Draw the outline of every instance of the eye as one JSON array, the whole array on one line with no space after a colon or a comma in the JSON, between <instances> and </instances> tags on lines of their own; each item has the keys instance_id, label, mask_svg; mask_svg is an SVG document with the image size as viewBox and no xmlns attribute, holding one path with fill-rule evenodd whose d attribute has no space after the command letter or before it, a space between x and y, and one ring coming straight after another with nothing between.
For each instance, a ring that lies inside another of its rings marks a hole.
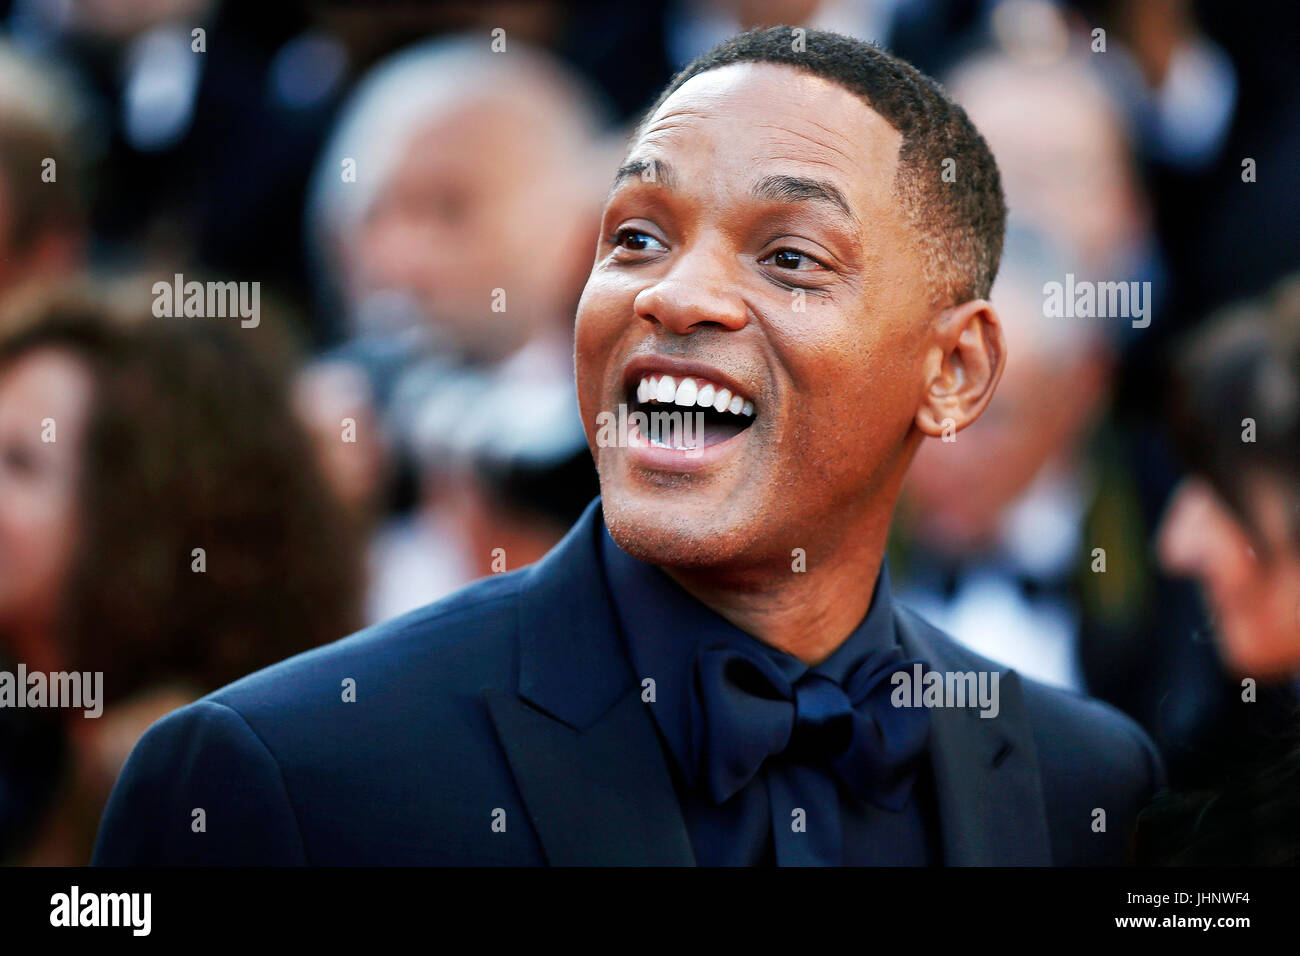
<instances>
[{"instance_id":1,"label":"eye","mask_svg":"<svg viewBox=\"0 0 1300 956\"><path fill-rule=\"evenodd\" d=\"M0 466L12 473L26 476L34 473L38 470L36 460L29 449L15 443L4 446L0 453Z\"/></svg>"},{"instance_id":2,"label":"eye","mask_svg":"<svg viewBox=\"0 0 1300 956\"><path fill-rule=\"evenodd\" d=\"M770 264L784 270L799 271L809 271L826 268L824 264L808 254L792 248L783 248L775 251L759 261L764 264Z\"/></svg>"},{"instance_id":3,"label":"eye","mask_svg":"<svg viewBox=\"0 0 1300 956\"><path fill-rule=\"evenodd\" d=\"M616 231L610 239L615 246L632 251L666 251L666 246L653 236L643 231L632 228L626 227Z\"/></svg>"}]
</instances>

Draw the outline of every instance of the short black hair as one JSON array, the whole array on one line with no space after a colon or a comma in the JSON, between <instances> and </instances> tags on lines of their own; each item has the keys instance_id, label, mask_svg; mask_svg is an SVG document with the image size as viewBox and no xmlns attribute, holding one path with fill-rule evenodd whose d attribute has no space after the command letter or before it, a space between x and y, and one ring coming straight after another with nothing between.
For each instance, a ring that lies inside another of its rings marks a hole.
<instances>
[{"instance_id":1,"label":"short black hair","mask_svg":"<svg viewBox=\"0 0 1300 956\"><path fill-rule=\"evenodd\" d=\"M1005 232L1006 208L997 166L988 145L966 115L935 80L875 44L827 31L776 26L738 34L696 58L674 77L645 116L648 120L677 89L694 77L711 70L736 63L769 63L785 65L835 82L861 98L903 136L894 187L901 200L905 216L918 231L926 275L936 304L948 305L988 296L997 272ZM950 181L943 177L946 159L952 159Z\"/></svg>"}]
</instances>

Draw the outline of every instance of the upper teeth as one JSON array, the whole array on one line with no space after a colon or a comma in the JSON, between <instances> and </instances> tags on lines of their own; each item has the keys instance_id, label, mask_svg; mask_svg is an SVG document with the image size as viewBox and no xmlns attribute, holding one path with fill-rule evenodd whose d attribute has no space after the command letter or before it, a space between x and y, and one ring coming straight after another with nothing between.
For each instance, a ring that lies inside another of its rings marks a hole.
<instances>
[{"instance_id":1,"label":"upper teeth","mask_svg":"<svg viewBox=\"0 0 1300 956\"><path fill-rule=\"evenodd\" d=\"M642 377L637 386L636 397L639 402L671 403L684 407L713 407L716 411L752 417L754 413L753 403L728 389L702 378L686 377L678 379L668 375L651 375Z\"/></svg>"}]
</instances>

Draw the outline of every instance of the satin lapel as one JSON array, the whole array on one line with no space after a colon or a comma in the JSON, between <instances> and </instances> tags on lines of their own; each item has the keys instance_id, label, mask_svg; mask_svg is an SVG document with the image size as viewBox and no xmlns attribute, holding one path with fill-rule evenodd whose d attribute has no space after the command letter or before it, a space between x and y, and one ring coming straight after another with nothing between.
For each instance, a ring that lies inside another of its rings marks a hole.
<instances>
[{"instance_id":1,"label":"satin lapel","mask_svg":"<svg viewBox=\"0 0 1300 956\"><path fill-rule=\"evenodd\" d=\"M622 645L596 544L601 527L598 498L559 545L527 573L519 601L520 666L518 695L494 688L484 692L489 712L546 856L551 865L695 865L694 857L659 738Z\"/></svg>"},{"instance_id":2,"label":"satin lapel","mask_svg":"<svg viewBox=\"0 0 1300 956\"><path fill-rule=\"evenodd\" d=\"M488 707L549 864L560 866L597 865L695 865L693 853L660 746L636 687L592 726L579 731L535 709L518 698L499 691L486 691Z\"/></svg>"},{"instance_id":3,"label":"satin lapel","mask_svg":"<svg viewBox=\"0 0 1300 956\"><path fill-rule=\"evenodd\" d=\"M957 866L1052 865L1044 800L1036 753L1023 702L1020 680L1015 672L999 668L997 717L980 717L978 707L932 708L930 755L936 784L945 864ZM895 609L899 640L909 655L926 660L934 670L944 672L987 669L987 663L956 647L951 639L906 609Z\"/></svg>"}]
</instances>

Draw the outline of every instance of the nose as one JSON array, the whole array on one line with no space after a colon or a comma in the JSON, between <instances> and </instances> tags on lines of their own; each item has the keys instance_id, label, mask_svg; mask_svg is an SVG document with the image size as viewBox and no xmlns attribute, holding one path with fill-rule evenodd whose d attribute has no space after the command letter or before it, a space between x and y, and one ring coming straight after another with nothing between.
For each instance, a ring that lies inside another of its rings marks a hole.
<instances>
[{"instance_id":1,"label":"nose","mask_svg":"<svg viewBox=\"0 0 1300 956\"><path fill-rule=\"evenodd\" d=\"M684 335L701 326L714 325L726 330L734 331L744 327L748 320L748 306L734 286L721 278L721 264L701 262L686 270L681 265L670 274L641 290L634 299L634 313L640 318L657 323L675 334Z\"/></svg>"},{"instance_id":2,"label":"nose","mask_svg":"<svg viewBox=\"0 0 1300 956\"><path fill-rule=\"evenodd\" d=\"M1207 490L1198 480L1185 479L1175 491L1158 528L1156 544L1157 553L1164 570L1169 574L1195 576L1200 570L1205 558L1207 533L1212 519Z\"/></svg>"}]
</instances>

